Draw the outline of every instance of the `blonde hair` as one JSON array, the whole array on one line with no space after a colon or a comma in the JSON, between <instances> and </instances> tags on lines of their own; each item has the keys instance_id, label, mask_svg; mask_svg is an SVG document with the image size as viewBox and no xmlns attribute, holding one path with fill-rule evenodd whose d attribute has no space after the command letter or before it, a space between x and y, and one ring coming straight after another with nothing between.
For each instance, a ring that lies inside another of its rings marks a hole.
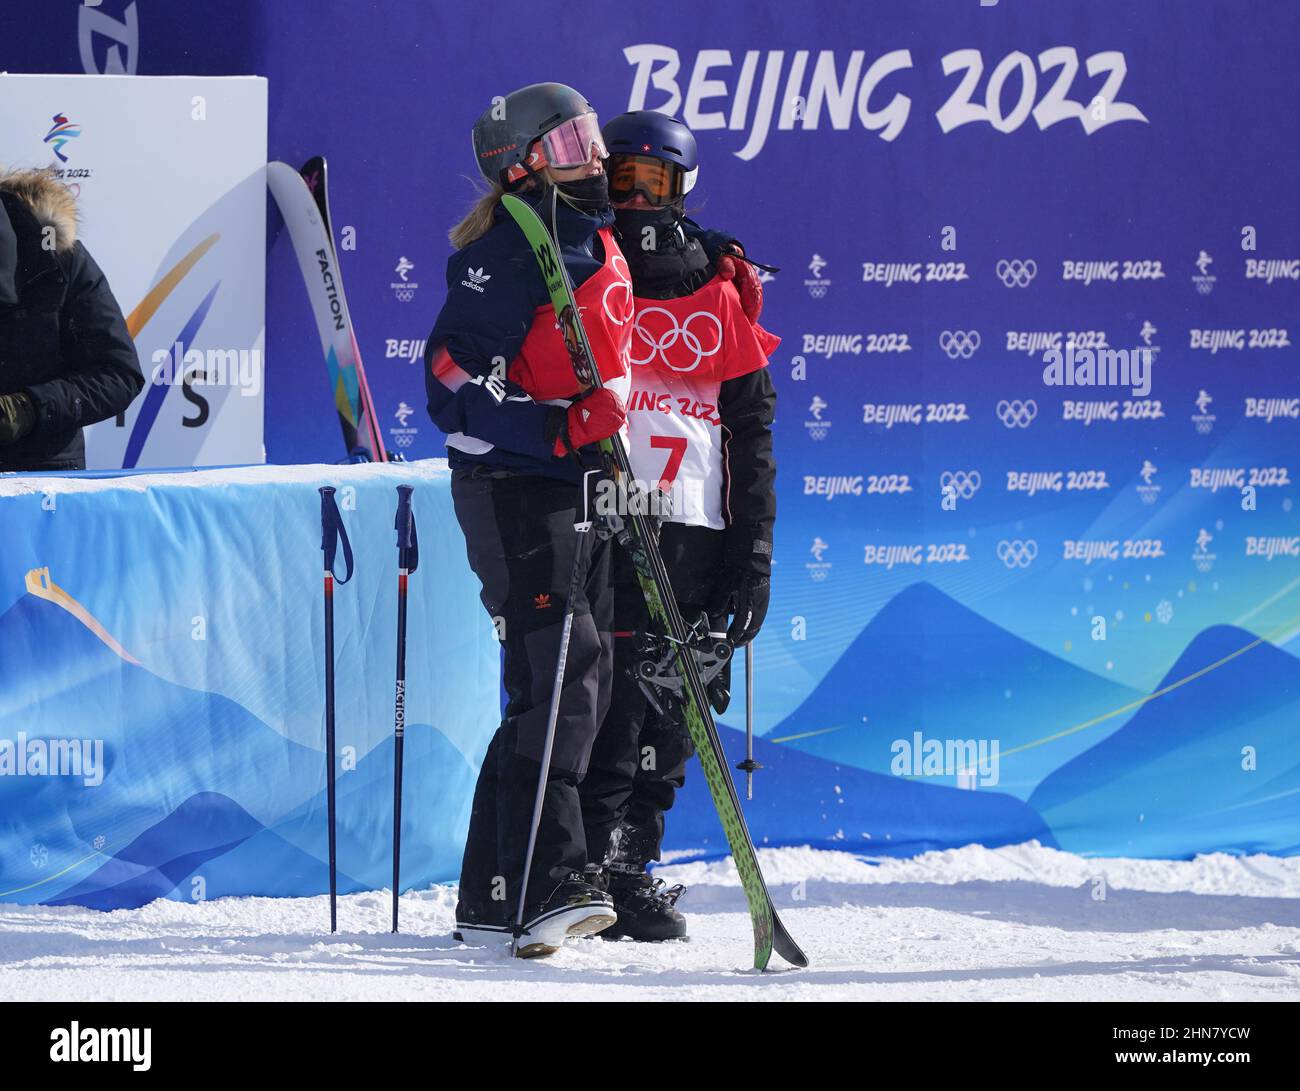
<instances>
[{"instance_id":1,"label":"blonde hair","mask_svg":"<svg viewBox=\"0 0 1300 1091\"><path fill-rule=\"evenodd\" d=\"M487 191L481 193L464 217L449 231L448 236L453 247L458 251L486 234L493 224L495 208L501 197L506 192L500 183L489 183Z\"/></svg>"}]
</instances>

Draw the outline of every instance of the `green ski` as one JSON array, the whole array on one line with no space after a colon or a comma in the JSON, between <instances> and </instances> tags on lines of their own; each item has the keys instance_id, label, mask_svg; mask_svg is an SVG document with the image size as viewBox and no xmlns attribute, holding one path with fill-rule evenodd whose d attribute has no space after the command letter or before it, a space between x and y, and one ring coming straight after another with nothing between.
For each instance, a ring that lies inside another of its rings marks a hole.
<instances>
[{"instance_id":1,"label":"green ski","mask_svg":"<svg viewBox=\"0 0 1300 1091\"><path fill-rule=\"evenodd\" d=\"M682 700L685 719L746 894L753 924L755 968L766 969L773 950L793 966L807 967L808 959L782 925L763 877L693 653L686 647L687 628L673 596L654 530L648 516L634 504L619 539L630 551L653 624L659 625L675 652L677 672L682 682ZM573 287L551 232L532 206L514 195L504 195L503 205L524 233L537 260L558 319L577 376L586 386L603 386L574 297ZM599 443L611 470L630 488L634 479L628 455L619 434Z\"/></svg>"}]
</instances>

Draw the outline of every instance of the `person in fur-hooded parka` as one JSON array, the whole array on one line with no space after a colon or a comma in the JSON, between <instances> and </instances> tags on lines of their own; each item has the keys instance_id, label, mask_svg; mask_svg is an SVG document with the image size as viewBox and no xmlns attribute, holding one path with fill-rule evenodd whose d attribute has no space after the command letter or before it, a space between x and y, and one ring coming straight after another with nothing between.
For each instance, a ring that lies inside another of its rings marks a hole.
<instances>
[{"instance_id":1,"label":"person in fur-hooded parka","mask_svg":"<svg viewBox=\"0 0 1300 1091\"><path fill-rule=\"evenodd\" d=\"M0 472L85 469L84 427L122 413L144 387L144 379L127 325L104 275L77 236L77 211L74 194L48 171L0 171Z\"/></svg>"}]
</instances>

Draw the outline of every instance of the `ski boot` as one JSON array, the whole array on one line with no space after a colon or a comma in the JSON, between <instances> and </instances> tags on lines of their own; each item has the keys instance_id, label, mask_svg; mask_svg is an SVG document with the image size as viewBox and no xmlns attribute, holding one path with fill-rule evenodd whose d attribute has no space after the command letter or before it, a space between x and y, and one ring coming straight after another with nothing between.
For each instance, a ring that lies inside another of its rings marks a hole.
<instances>
[{"instance_id":1,"label":"ski boot","mask_svg":"<svg viewBox=\"0 0 1300 1091\"><path fill-rule=\"evenodd\" d=\"M641 942L656 942L671 939L685 939L687 932L686 920L674 906L686 889L681 884L666 888L664 880L653 878L646 870L646 859L655 854L658 838L648 831L621 824L612 834L604 865L600 870L600 884L611 896L618 918L615 924L601 933L603 937L613 939L626 937Z\"/></svg>"},{"instance_id":2,"label":"ski boot","mask_svg":"<svg viewBox=\"0 0 1300 1091\"><path fill-rule=\"evenodd\" d=\"M684 917L674 906L686 889L680 884L665 888L665 880L653 878L644 869L636 870L609 870L606 874L607 885L617 916L616 923L600 932L603 938L616 939L626 937L636 941L651 942L687 938L687 925Z\"/></svg>"},{"instance_id":3,"label":"ski boot","mask_svg":"<svg viewBox=\"0 0 1300 1091\"><path fill-rule=\"evenodd\" d=\"M452 934L454 940L464 943L481 943L510 938L512 931L506 919L504 903L498 903L490 908L482 908L459 903L457 907L454 929Z\"/></svg>"},{"instance_id":4,"label":"ski boot","mask_svg":"<svg viewBox=\"0 0 1300 1091\"><path fill-rule=\"evenodd\" d=\"M522 958L542 957L555 953L567 938L593 934L609 928L617 923L613 900L607 892L590 882L584 874L572 873L559 884L543 904L536 905L526 912L527 919L516 946L516 956Z\"/></svg>"}]
</instances>

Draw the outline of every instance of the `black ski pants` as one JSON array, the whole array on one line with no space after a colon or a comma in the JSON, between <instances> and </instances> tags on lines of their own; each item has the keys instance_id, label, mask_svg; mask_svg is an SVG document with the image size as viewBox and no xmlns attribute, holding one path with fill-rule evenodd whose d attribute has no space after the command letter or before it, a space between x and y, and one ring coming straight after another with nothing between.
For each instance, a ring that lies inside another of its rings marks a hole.
<instances>
[{"instance_id":1,"label":"black ski pants","mask_svg":"<svg viewBox=\"0 0 1300 1091\"><path fill-rule=\"evenodd\" d=\"M683 721L660 716L647 700L631 671L637 658L635 634L647 625L648 614L629 553L615 544L613 562L614 606L614 694L592 751L589 769L579 786L588 854L593 863L605 861L613 832L622 826L615 857L620 864L642 865L660 858L665 816L685 782L686 764L695 751ZM722 532L666 522L660 532L661 551L683 618L689 623L702 613L721 570ZM722 618L715 618L713 628L722 626Z\"/></svg>"},{"instance_id":2,"label":"black ski pants","mask_svg":"<svg viewBox=\"0 0 1300 1091\"><path fill-rule=\"evenodd\" d=\"M466 538L469 563L481 582L480 598L497 629L503 655L504 716L484 756L475 792L461 876L458 917L500 924L514 922L549 713L577 535L573 526L581 503L581 486L541 477L459 469L453 473L452 492L456 514ZM581 537L588 564L579 585L553 748L526 903L537 907L570 872L581 872L588 859L577 785L587 770L592 745L610 702L613 657L612 626L611 546L592 532Z\"/></svg>"}]
</instances>

